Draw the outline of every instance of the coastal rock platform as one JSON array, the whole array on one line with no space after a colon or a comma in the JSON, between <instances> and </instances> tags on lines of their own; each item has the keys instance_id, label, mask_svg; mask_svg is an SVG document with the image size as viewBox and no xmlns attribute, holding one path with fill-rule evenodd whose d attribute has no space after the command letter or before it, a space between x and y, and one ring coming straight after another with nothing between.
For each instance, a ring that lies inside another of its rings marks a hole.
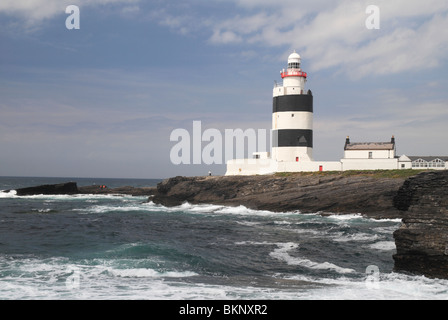
<instances>
[{"instance_id":1,"label":"coastal rock platform","mask_svg":"<svg viewBox=\"0 0 448 320\"><path fill-rule=\"evenodd\" d=\"M339 214L358 213L374 218L400 218L400 211L393 206L393 198L404 182L406 178L379 178L370 176L366 174L360 175L347 176L341 173L321 175L287 174L251 176L183 177L179 176L164 180L157 185L157 192L150 200L157 204L168 206L175 206L187 202L194 204L212 204L234 206L242 205L251 209L279 212L299 211L303 213Z\"/></svg>"}]
</instances>

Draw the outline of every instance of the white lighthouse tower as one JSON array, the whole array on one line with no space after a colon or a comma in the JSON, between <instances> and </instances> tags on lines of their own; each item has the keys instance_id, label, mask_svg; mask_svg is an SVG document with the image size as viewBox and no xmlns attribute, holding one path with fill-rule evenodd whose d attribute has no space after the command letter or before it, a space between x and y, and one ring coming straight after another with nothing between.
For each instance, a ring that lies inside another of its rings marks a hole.
<instances>
[{"instance_id":1,"label":"white lighthouse tower","mask_svg":"<svg viewBox=\"0 0 448 320\"><path fill-rule=\"evenodd\" d=\"M305 85L307 77L307 73L302 71L300 55L294 51L288 58L288 67L280 72L283 80L282 84L275 84L273 91L273 103L272 126L273 137L272 148L272 159L277 162L308 162L313 160L312 156L313 142L313 97L310 90L305 93Z\"/></svg>"}]
</instances>

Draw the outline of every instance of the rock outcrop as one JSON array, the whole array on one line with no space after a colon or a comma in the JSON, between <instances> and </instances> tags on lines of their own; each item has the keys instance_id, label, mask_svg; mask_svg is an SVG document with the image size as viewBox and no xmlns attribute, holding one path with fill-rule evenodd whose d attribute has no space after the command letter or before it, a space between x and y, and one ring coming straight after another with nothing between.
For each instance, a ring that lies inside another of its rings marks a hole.
<instances>
[{"instance_id":1,"label":"rock outcrop","mask_svg":"<svg viewBox=\"0 0 448 320\"><path fill-rule=\"evenodd\" d=\"M406 180L394 199L394 205L402 211L402 225L394 234L397 251L394 256L395 270L424 275L428 277L448 279L448 170L439 172L425 172Z\"/></svg>"},{"instance_id":2,"label":"rock outcrop","mask_svg":"<svg viewBox=\"0 0 448 320\"><path fill-rule=\"evenodd\" d=\"M68 183L42 185L15 189L16 195L20 196L43 195L64 195L87 194L119 194L137 196L148 196L153 195L156 191L156 187L134 187L128 186L113 188L108 188L107 186L95 185L78 187L76 182L66 182ZM4 190L4 192L10 192L10 190Z\"/></svg>"},{"instance_id":3,"label":"rock outcrop","mask_svg":"<svg viewBox=\"0 0 448 320\"><path fill-rule=\"evenodd\" d=\"M16 189L16 194L20 196L25 196L43 194L49 195L72 194L77 194L78 190L76 182L66 182L68 183L55 184L51 184L22 188Z\"/></svg>"},{"instance_id":4,"label":"rock outcrop","mask_svg":"<svg viewBox=\"0 0 448 320\"><path fill-rule=\"evenodd\" d=\"M137 187L127 186L112 188L108 188L107 186L95 185L90 186L82 186L78 187L78 192L81 194L117 194L137 196L148 196L153 195L156 191L156 187Z\"/></svg>"},{"instance_id":5,"label":"rock outcrop","mask_svg":"<svg viewBox=\"0 0 448 320\"><path fill-rule=\"evenodd\" d=\"M233 206L243 205L251 209L266 210L277 212L298 211L305 213L318 212L331 214L344 213L360 213L375 218L397 218L400 211L393 206L393 198L398 190L405 180L404 178L377 178L366 175L358 175L348 176L338 173L333 174L317 175L292 174L284 176L280 175L252 176L196 177L176 177L167 179L159 183L157 187L157 193L150 200L155 203L167 206L175 206L187 202L194 204L213 204Z\"/></svg>"}]
</instances>

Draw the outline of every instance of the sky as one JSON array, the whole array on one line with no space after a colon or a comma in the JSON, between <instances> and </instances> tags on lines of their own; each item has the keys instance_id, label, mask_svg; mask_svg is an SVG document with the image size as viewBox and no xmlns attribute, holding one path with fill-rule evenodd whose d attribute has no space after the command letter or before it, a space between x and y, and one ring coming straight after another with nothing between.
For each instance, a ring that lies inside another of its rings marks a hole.
<instances>
[{"instance_id":1,"label":"sky","mask_svg":"<svg viewBox=\"0 0 448 320\"><path fill-rule=\"evenodd\" d=\"M272 89L275 81L281 81L279 71L286 67L288 55L295 50L302 56L302 69L308 73L307 89L312 90L314 98L314 160L340 160L347 135L354 142L389 141L392 135L396 137L398 155L448 155L448 2L437 0L418 1L412 0L337 1L263 0L68 0L1 0L0 5L0 176L97 177L124 178L164 178L181 175L225 174L225 159L217 164L173 164L169 154L177 142L169 140L173 130L183 129L191 133L191 146L196 141L202 149L210 142L193 139L193 121L200 121L201 130L216 129L223 133L227 129L270 129L272 113ZM379 9L379 28L368 28L365 22L373 17L365 8L373 4ZM66 20L73 23L71 12L65 13L68 5L79 7L79 29L67 29Z\"/></svg>"}]
</instances>

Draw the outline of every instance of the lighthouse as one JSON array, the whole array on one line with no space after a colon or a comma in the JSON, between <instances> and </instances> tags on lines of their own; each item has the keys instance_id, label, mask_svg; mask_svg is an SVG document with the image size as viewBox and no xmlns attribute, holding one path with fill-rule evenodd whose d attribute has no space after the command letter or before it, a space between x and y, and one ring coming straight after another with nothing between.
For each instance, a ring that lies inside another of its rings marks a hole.
<instances>
[{"instance_id":1,"label":"lighthouse","mask_svg":"<svg viewBox=\"0 0 448 320\"><path fill-rule=\"evenodd\" d=\"M314 161L313 156L313 97L311 91L304 88L307 81L307 73L301 69L301 57L295 51L289 55L287 68L280 71L282 83L275 83L273 90L272 139L271 152L253 152L253 159L233 159L228 161L226 175L246 175L269 174L280 172L306 172L329 171L364 170L382 170L422 168L435 168L448 169L448 157L408 157L404 154L400 157L395 155L396 148L394 135L389 142L353 142L347 137L344 149L344 157L338 161Z\"/></svg>"},{"instance_id":2,"label":"lighthouse","mask_svg":"<svg viewBox=\"0 0 448 320\"><path fill-rule=\"evenodd\" d=\"M299 54L295 52L289 55L287 68L280 71L283 83L275 83L273 90L272 136L272 159L277 162L297 162L299 163L312 161L313 139L313 97L310 90L305 91L305 84L307 80L307 73L301 69L301 58Z\"/></svg>"}]
</instances>

